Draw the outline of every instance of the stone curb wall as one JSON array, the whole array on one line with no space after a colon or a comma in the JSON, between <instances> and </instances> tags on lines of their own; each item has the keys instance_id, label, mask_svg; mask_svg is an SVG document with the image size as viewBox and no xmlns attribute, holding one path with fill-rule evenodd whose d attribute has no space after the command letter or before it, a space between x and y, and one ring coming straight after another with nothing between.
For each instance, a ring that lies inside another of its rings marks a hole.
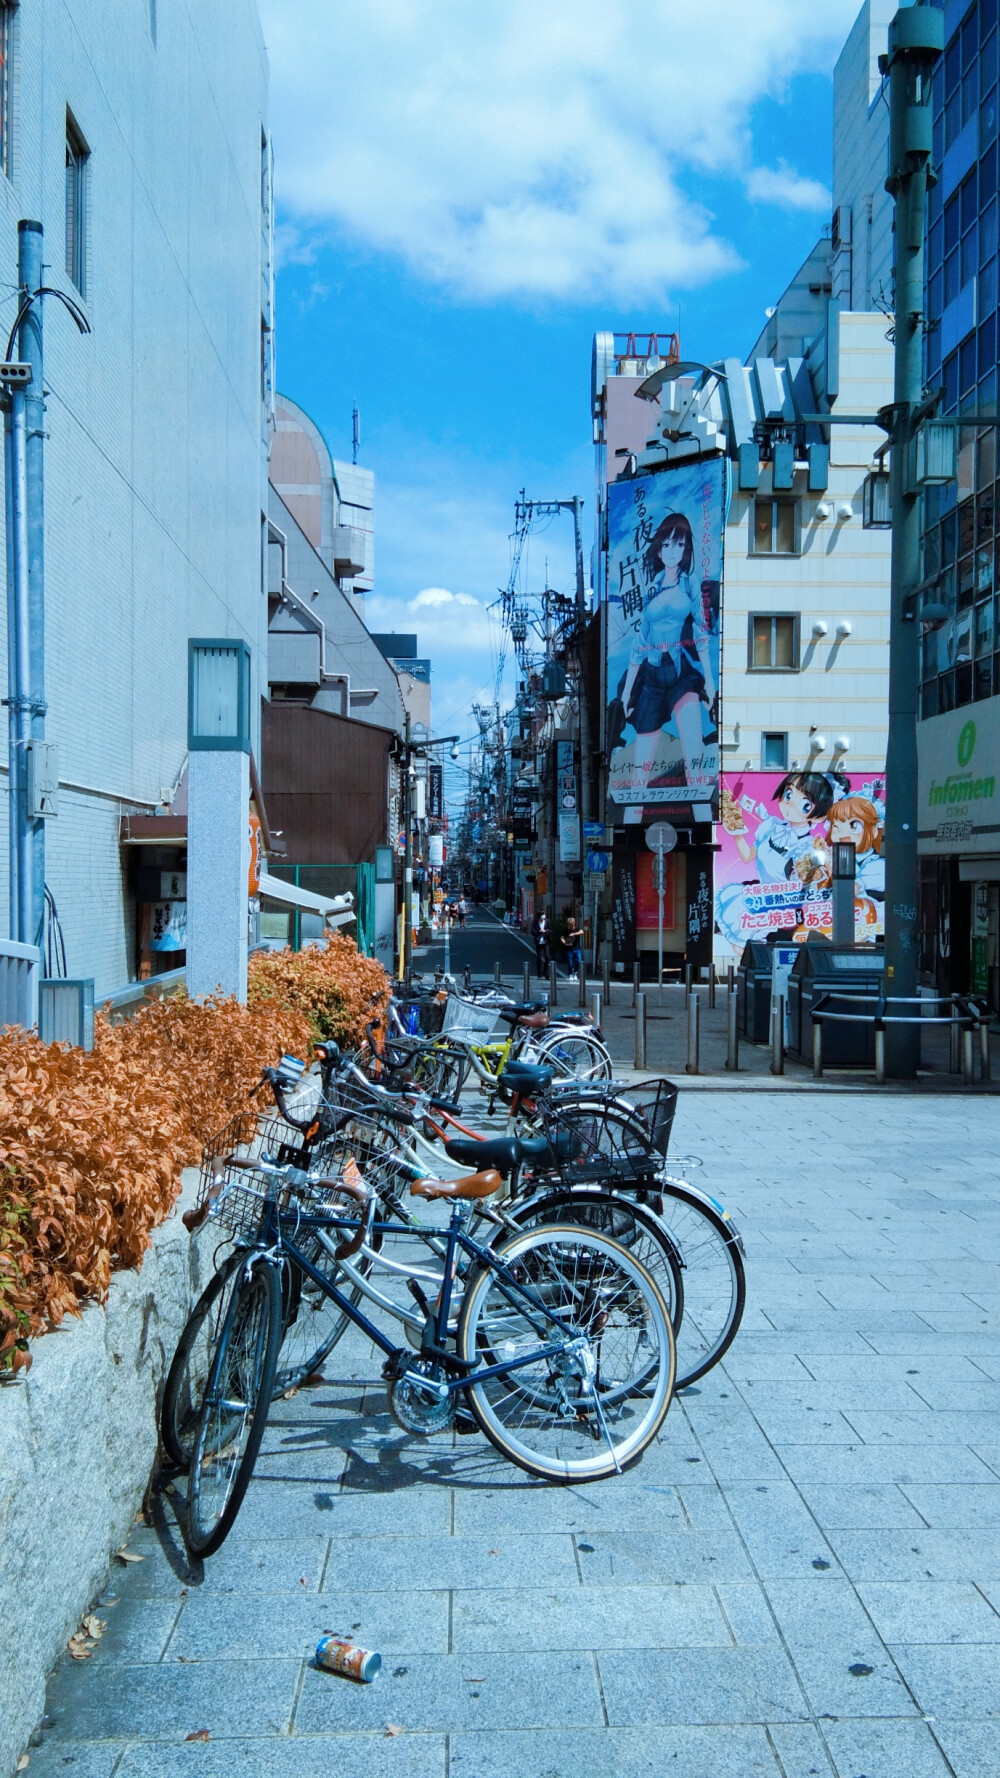
<instances>
[{"instance_id":1,"label":"stone curb wall","mask_svg":"<svg viewBox=\"0 0 1000 1778\"><path fill-rule=\"evenodd\" d=\"M210 1269L212 1246L192 1241L179 1216L196 1198L198 1172L192 1168L183 1173L183 1193L170 1217L155 1230L140 1271L121 1271L113 1275L106 1307L92 1306L31 1343L33 1363L24 1380L0 1387L0 1589L5 1627L0 1640L0 1776L8 1778L44 1711L47 1673L107 1580L112 1552L124 1543L147 1488L157 1453L157 1410L164 1377L192 1303Z\"/></svg>"}]
</instances>

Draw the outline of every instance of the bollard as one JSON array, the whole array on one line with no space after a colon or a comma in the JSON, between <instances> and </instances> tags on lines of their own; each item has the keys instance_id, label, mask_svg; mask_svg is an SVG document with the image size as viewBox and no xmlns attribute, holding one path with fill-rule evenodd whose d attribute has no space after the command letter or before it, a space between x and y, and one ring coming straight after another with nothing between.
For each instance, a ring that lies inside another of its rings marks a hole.
<instances>
[{"instance_id":1,"label":"bollard","mask_svg":"<svg viewBox=\"0 0 1000 1778\"><path fill-rule=\"evenodd\" d=\"M646 992L638 992L636 1000L634 1062L635 1069L640 1072L646 1072Z\"/></svg>"},{"instance_id":2,"label":"bollard","mask_svg":"<svg viewBox=\"0 0 1000 1778\"><path fill-rule=\"evenodd\" d=\"M989 1036L988 1015L981 1011L979 1022L980 1068L980 1079L988 1082L991 1078L991 1062L989 1044Z\"/></svg>"},{"instance_id":3,"label":"bollard","mask_svg":"<svg viewBox=\"0 0 1000 1778\"><path fill-rule=\"evenodd\" d=\"M558 1002L558 973L556 961L551 960L549 966L549 1003L550 1007L555 1007Z\"/></svg>"},{"instance_id":4,"label":"bollard","mask_svg":"<svg viewBox=\"0 0 1000 1778\"><path fill-rule=\"evenodd\" d=\"M713 961L709 968L708 987L708 1006L710 1010L715 1010L716 1006L716 969Z\"/></svg>"},{"instance_id":5,"label":"bollard","mask_svg":"<svg viewBox=\"0 0 1000 1778\"><path fill-rule=\"evenodd\" d=\"M700 1000L696 991L692 990L687 996L687 1050L686 1073L695 1075L699 1074L700 1046Z\"/></svg>"},{"instance_id":6,"label":"bollard","mask_svg":"<svg viewBox=\"0 0 1000 1778\"><path fill-rule=\"evenodd\" d=\"M603 964L602 973L602 983L603 999L604 1005L610 1007L611 999L611 965L609 959L605 959Z\"/></svg>"},{"instance_id":7,"label":"bollard","mask_svg":"<svg viewBox=\"0 0 1000 1778\"><path fill-rule=\"evenodd\" d=\"M954 1073L961 1072L961 1059L960 1054L961 1046L960 1031L957 1023L953 1022L949 1025L949 1072ZM956 1010L954 1000L950 999L947 1003L949 1005L952 1021L954 1021Z\"/></svg>"},{"instance_id":8,"label":"bollard","mask_svg":"<svg viewBox=\"0 0 1000 1778\"><path fill-rule=\"evenodd\" d=\"M472 984L471 971L471 967L467 966L464 972L464 983L466 993L471 992Z\"/></svg>"},{"instance_id":9,"label":"bollard","mask_svg":"<svg viewBox=\"0 0 1000 1778\"><path fill-rule=\"evenodd\" d=\"M522 1001L527 1002L531 999L530 982L530 965L526 962L523 966L522 983Z\"/></svg>"},{"instance_id":10,"label":"bollard","mask_svg":"<svg viewBox=\"0 0 1000 1778\"><path fill-rule=\"evenodd\" d=\"M822 1024L820 1020L814 1019L812 1027L812 1048L813 1076L817 1079L822 1078L823 1067L822 1058Z\"/></svg>"},{"instance_id":11,"label":"bollard","mask_svg":"<svg viewBox=\"0 0 1000 1778\"><path fill-rule=\"evenodd\" d=\"M600 1031L602 1022L602 996L600 991L593 991L589 997L589 1007L592 1025L595 1031Z\"/></svg>"},{"instance_id":12,"label":"bollard","mask_svg":"<svg viewBox=\"0 0 1000 1778\"><path fill-rule=\"evenodd\" d=\"M579 994L578 992L578 1003L581 1008L585 1008L587 1004L587 978L585 962L581 962L578 981Z\"/></svg>"},{"instance_id":13,"label":"bollard","mask_svg":"<svg viewBox=\"0 0 1000 1778\"><path fill-rule=\"evenodd\" d=\"M640 965L637 960L633 966L633 997L632 1002L634 1008L637 1004L637 1000L640 989Z\"/></svg>"},{"instance_id":14,"label":"bollard","mask_svg":"<svg viewBox=\"0 0 1000 1778\"><path fill-rule=\"evenodd\" d=\"M771 1055L770 1072L775 1076L783 1075L784 1069L784 1000L780 991L772 994L771 1007Z\"/></svg>"},{"instance_id":15,"label":"bollard","mask_svg":"<svg viewBox=\"0 0 1000 1778\"><path fill-rule=\"evenodd\" d=\"M738 1071L739 1065L738 991L732 986L727 992L727 1045L726 1070Z\"/></svg>"},{"instance_id":16,"label":"bollard","mask_svg":"<svg viewBox=\"0 0 1000 1778\"><path fill-rule=\"evenodd\" d=\"M974 1082L973 1043L973 1035L971 1025L967 1025L961 1032L962 1068L963 1084L971 1086Z\"/></svg>"},{"instance_id":17,"label":"bollard","mask_svg":"<svg viewBox=\"0 0 1000 1778\"><path fill-rule=\"evenodd\" d=\"M501 966L499 961L496 961L494 965L494 984L498 987L502 985L501 980Z\"/></svg>"},{"instance_id":18,"label":"bollard","mask_svg":"<svg viewBox=\"0 0 1000 1778\"><path fill-rule=\"evenodd\" d=\"M731 993L736 988L736 973L734 964L730 962L727 972L727 991Z\"/></svg>"},{"instance_id":19,"label":"bollard","mask_svg":"<svg viewBox=\"0 0 1000 1778\"><path fill-rule=\"evenodd\" d=\"M685 989L688 994L691 992L693 984L693 966L687 962L684 967L684 983Z\"/></svg>"},{"instance_id":20,"label":"bollard","mask_svg":"<svg viewBox=\"0 0 1000 1778\"><path fill-rule=\"evenodd\" d=\"M885 1070L885 1027L876 1025L874 1036L874 1051L876 1083L881 1086L885 1084L886 1075Z\"/></svg>"}]
</instances>

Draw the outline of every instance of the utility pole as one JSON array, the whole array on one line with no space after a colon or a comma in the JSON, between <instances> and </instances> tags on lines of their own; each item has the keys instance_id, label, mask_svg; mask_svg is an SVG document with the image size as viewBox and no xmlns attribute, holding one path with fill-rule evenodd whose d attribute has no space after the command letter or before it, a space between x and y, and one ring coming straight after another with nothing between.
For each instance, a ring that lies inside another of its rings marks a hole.
<instances>
[{"instance_id":1,"label":"utility pole","mask_svg":"<svg viewBox=\"0 0 1000 1778\"><path fill-rule=\"evenodd\" d=\"M586 630L587 616L585 596L585 581L582 539L582 498L574 497L573 502L576 572L576 631L578 666L579 741L580 747L580 813L583 820L589 820L592 812L591 785L592 757L590 731L590 717L586 681Z\"/></svg>"},{"instance_id":2,"label":"utility pole","mask_svg":"<svg viewBox=\"0 0 1000 1778\"><path fill-rule=\"evenodd\" d=\"M410 959L411 941L413 862L411 774L413 769L413 756L411 746L411 719L408 710L405 716L403 774L403 805L405 838L403 904L403 929L400 946L399 977L405 983L407 963Z\"/></svg>"},{"instance_id":3,"label":"utility pole","mask_svg":"<svg viewBox=\"0 0 1000 1778\"><path fill-rule=\"evenodd\" d=\"M885 955L887 995L909 1000L917 994L918 813L917 738L919 631L915 606L920 577L921 503L910 463L923 392L924 288L924 218L932 147L931 74L943 50L943 15L935 6L918 5L901 8L889 25L888 52L879 65L889 81L889 164L886 185L895 202L894 394L891 437L890 487L892 510L889 703L887 754ZM917 1025L894 1025L887 1032L887 1073L895 1078L914 1078L919 1058L919 1033ZM914 1014L917 1008L904 1006L899 1011Z\"/></svg>"}]
</instances>

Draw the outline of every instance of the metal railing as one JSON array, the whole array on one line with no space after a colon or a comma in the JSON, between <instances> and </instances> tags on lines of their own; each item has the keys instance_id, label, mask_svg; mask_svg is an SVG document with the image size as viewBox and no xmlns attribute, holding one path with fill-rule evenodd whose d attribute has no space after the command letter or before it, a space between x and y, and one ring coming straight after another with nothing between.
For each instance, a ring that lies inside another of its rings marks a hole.
<instances>
[{"instance_id":1,"label":"metal railing","mask_svg":"<svg viewBox=\"0 0 1000 1778\"><path fill-rule=\"evenodd\" d=\"M809 1010L812 1021L812 1057L814 1078L820 1079L823 1073L822 1038L824 1022L835 1021L873 1026L876 1082L885 1084L885 1039L887 1027L894 1025L931 1025L948 1027L951 1039L950 1072L961 1072L966 1086L975 1083L974 1036L979 1035L980 1080L991 1080L991 1065L989 1047L989 1013L985 1003L963 995L888 996L883 993L852 993L831 988L816 995ZM871 1013L834 1011L827 1003L834 1001L873 1005ZM921 1009L917 1014L891 1012L889 1008L915 1005ZM948 1012L941 1014L927 1010L932 1006L948 1007Z\"/></svg>"}]
</instances>

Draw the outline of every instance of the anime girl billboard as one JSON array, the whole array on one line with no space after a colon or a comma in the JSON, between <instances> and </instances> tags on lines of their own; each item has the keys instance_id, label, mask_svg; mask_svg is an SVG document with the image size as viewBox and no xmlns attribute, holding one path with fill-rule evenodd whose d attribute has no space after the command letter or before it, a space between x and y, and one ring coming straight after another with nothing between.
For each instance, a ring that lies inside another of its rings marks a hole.
<instances>
[{"instance_id":1,"label":"anime girl billboard","mask_svg":"<svg viewBox=\"0 0 1000 1778\"><path fill-rule=\"evenodd\" d=\"M870 944L884 931L885 869L883 851L885 781L882 775L849 776L843 772L793 771L786 773L746 773L722 778L715 900L716 928L739 955L746 941L777 931L800 940L817 933L829 937L832 931L832 844L850 840L856 847L855 941Z\"/></svg>"},{"instance_id":2,"label":"anime girl billboard","mask_svg":"<svg viewBox=\"0 0 1000 1778\"><path fill-rule=\"evenodd\" d=\"M713 457L611 485L609 492L607 719L608 783L611 802L628 807L632 821L665 804L711 803L717 793L719 762L718 733L719 621L725 505L725 460Z\"/></svg>"}]
</instances>

